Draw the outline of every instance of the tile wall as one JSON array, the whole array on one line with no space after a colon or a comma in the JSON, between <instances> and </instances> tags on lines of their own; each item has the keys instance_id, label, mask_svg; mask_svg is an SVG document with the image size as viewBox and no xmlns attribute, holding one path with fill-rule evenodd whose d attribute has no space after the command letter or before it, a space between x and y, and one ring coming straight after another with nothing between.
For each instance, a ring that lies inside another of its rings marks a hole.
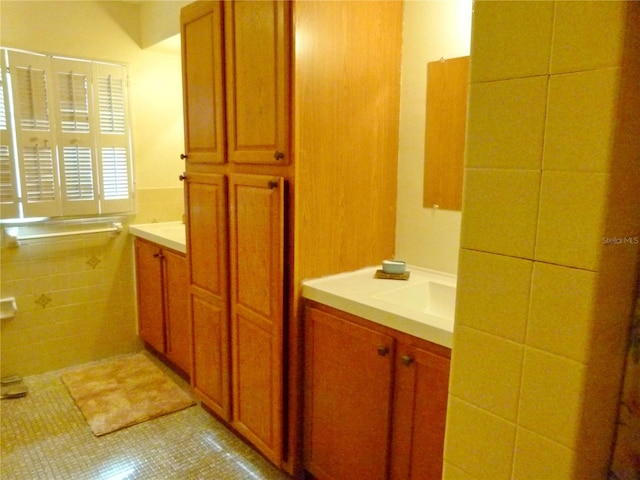
<instances>
[{"instance_id":1,"label":"tile wall","mask_svg":"<svg viewBox=\"0 0 640 480\"><path fill-rule=\"evenodd\" d=\"M35 240L22 240L19 247L2 246L1 297L12 296L16 298L17 316L2 320L1 343L1 375L31 375L137 350L141 345L137 336L132 250L131 241L126 231L120 234L102 233ZM45 231L58 230L60 226L48 226ZM73 228L93 228L89 225L80 225Z\"/></svg>"},{"instance_id":2,"label":"tile wall","mask_svg":"<svg viewBox=\"0 0 640 480\"><path fill-rule=\"evenodd\" d=\"M498 2L480 0L474 3L471 57L471 78L457 307L445 452L445 479L606 479L636 278L640 228L640 130L636 116L640 108L638 77L640 3L619 1L520 1Z\"/></svg>"},{"instance_id":3,"label":"tile wall","mask_svg":"<svg viewBox=\"0 0 640 480\"><path fill-rule=\"evenodd\" d=\"M107 233L22 241L20 247L13 247L4 242L0 251L0 296L15 297L18 309L17 317L2 320L0 340L0 376L16 374L26 376L139 350L142 346L137 334L135 283L132 241L126 230L129 223L146 223L172 221L180 221L183 213L183 189L179 188L140 189L136 192L138 212L135 216L114 218L124 224L124 232L118 235ZM111 225L103 222L93 225L87 222L55 222L32 228L47 233L60 230L101 228Z\"/></svg>"}]
</instances>

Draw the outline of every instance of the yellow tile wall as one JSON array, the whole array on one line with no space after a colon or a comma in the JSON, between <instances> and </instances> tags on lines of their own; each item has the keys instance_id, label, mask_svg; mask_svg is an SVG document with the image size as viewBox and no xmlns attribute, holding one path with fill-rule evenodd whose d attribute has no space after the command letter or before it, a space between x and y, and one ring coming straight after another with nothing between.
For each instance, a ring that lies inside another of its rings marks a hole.
<instances>
[{"instance_id":1,"label":"yellow tile wall","mask_svg":"<svg viewBox=\"0 0 640 480\"><path fill-rule=\"evenodd\" d=\"M19 247L3 246L1 252L1 296L15 296L18 310L15 318L2 320L1 343L1 363L2 375L31 375L135 350L141 347L137 335L132 252L130 239L126 232L117 235L105 233L22 241Z\"/></svg>"},{"instance_id":2,"label":"yellow tile wall","mask_svg":"<svg viewBox=\"0 0 640 480\"><path fill-rule=\"evenodd\" d=\"M471 73L457 306L444 459L444 479L605 479L617 413L617 403L637 271L640 228L640 125L637 113L640 109L640 2L475 1L471 54Z\"/></svg>"}]
</instances>

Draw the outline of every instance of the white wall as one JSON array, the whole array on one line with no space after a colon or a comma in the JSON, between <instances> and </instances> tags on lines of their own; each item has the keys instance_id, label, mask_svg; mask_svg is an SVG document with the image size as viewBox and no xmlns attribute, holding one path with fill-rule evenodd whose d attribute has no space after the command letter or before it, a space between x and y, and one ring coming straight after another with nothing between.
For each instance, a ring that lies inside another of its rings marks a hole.
<instances>
[{"instance_id":1,"label":"white wall","mask_svg":"<svg viewBox=\"0 0 640 480\"><path fill-rule=\"evenodd\" d=\"M396 233L396 257L415 265L453 273L457 272L461 212L427 209L422 206L423 188L426 100L426 79L427 63L442 58L451 58L470 55L471 18L472 0L406 0L404 7L402 74L398 176L397 218Z\"/></svg>"}]
</instances>

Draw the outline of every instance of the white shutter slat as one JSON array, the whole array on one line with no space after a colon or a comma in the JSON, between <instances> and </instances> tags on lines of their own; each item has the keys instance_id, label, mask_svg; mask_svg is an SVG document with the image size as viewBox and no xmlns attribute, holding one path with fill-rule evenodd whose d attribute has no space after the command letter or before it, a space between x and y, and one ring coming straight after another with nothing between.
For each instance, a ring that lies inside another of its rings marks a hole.
<instances>
[{"instance_id":1,"label":"white shutter slat","mask_svg":"<svg viewBox=\"0 0 640 480\"><path fill-rule=\"evenodd\" d=\"M51 67L49 56L15 51L9 51L8 55L13 87L13 101L15 108L16 122L15 120L18 161L20 176L23 212L26 217L41 216L53 217L62 215L60 185L58 174L55 135L53 128L56 122L55 112L52 108L50 73Z\"/></svg>"},{"instance_id":2,"label":"white shutter slat","mask_svg":"<svg viewBox=\"0 0 640 480\"><path fill-rule=\"evenodd\" d=\"M56 112L59 118L57 132L62 194L62 207L64 215L87 215L99 213L99 199L97 189L97 171L94 134L98 133L93 121L92 86L92 62L78 60L53 58L52 63L56 85Z\"/></svg>"},{"instance_id":3,"label":"white shutter slat","mask_svg":"<svg viewBox=\"0 0 640 480\"><path fill-rule=\"evenodd\" d=\"M94 67L95 77L97 85L97 110L99 118L100 132L98 143L100 155L99 165L100 171L100 184L102 196L101 213L130 212L134 210L131 154L129 136L127 102L126 92L127 82L127 75L125 66L101 64L96 63Z\"/></svg>"},{"instance_id":4,"label":"white shutter slat","mask_svg":"<svg viewBox=\"0 0 640 480\"><path fill-rule=\"evenodd\" d=\"M118 134L124 134L126 130L125 113L125 109L124 78L118 78L111 74L107 75L98 75L98 82L99 107L100 125L100 129L103 134L113 133Z\"/></svg>"},{"instance_id":5,"label":"white shutter slat","mask_svg":"<svg viewBox=\"0 0 640 480\"><path fill-rule=\"evenodd\" d=\"M26 190L25 195L28 203L37 202L46 202L55 200L56 196L55 168L51 147L42 147L36 145L34 146L26 146L23 150L23 165Z\"/></svg>"},{"instance_id":6,"label":"white shutter slat","mask_svg":"<svg viewBox=\"0 0 640 480\"><path fill-rule=\"evenodd\" d=\"M0 218L5 219L19 217L19 205L17 188L15 167L10 130L9 131L10 124L8 114L9 110L8 105L7 80L6 76L7 72L4 51L0 51L0 162Z\"/></svg>"},{"instance_id":7,"label":"white shutter slat","mask_svg":"<svg viewBox=\"0 0 640 480\"><path fill-rule=\"evenodd\" d=\"M74 132L89 133L89 101L87 85L87 76L82 73L77 73L73 71L67 72L57 72L60 124L62 132Z\"/></svg>"},{"instance_id":8,"label":"white shutter slat","mask_svg":"<svg viewBox=\"0 0 640 480\"><path fill-rule=\"evenodd\" d=\"M91 148L78 146L65 146L63 149L63 159L66 199L70 201L89 200L94 200L93 161Z\"/></svg>"}]
</instances>

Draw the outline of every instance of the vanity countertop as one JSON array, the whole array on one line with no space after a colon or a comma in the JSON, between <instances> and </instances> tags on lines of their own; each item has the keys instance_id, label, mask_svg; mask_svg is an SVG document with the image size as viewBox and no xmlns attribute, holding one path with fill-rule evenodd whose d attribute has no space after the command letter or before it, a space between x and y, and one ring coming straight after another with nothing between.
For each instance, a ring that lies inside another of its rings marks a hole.
<instances>
[{"instance_id":1,"label":"vanity countertop","mask_svg":"<svg viewBox=\"0 0 640 480\"><path fill-rule=\"evenodd\" d=\"M432 342L450 348L452 344L455 310L456 284L457 279L455 275L408 265L406 270L410 272L409 280L377 279L374 275L379 266L369 267L354 271L303 281L302 290L303 297Z\"/></svg>"},{"instance_id":2,"label":"vanity countertop","mask_svg":"<svg viewBox=\"0 0 640 480\"><path fill-rule=\"evenodd\" d=\"M186 234L185 225L181 222L164 222L129 225L129 232L133 235L177 251L186 254Z\"/></svg>"}]
</instances>

